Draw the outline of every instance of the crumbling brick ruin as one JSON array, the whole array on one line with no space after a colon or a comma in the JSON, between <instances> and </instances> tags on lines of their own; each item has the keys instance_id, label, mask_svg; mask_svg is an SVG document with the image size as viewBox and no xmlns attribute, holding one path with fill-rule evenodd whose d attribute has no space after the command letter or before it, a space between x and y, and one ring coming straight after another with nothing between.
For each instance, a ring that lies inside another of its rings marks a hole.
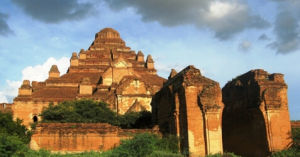
<instances>
[{"instance_id":1,"label":"crumbling brick ruin","mask_svg":"<svg viewBox=\"0 0 300 157\"><path fill-rule=\"evenodd\" d=\"M150 54L144 62L144 55L140 50L137 54L128 47L127 47L117 31L111 28L105 28L95 35L95 39L88 50L81 50L79 54L74 52L70 60L70 66L67 73L61 76L58 67L54 64L49 71L49 78L43 82L38 82L34 81L31 83L25 79L19 90L19 94L14 100L12 108L15 117L23 120L25 125L29 124L40 119L39 115L44 107L46 107L51 103L57 104L57 103L68 100L87 98L108 103L113 110L120 114L132 111L137 111L146 110L151 111L151 104L152 97L161 87L165 79L158 76L154 67L154 62Z\"/></svg>"},{"instance_id":2,"label":"crumbling brick ruin","mask_svg":"<svg viewBox=\"0 0 300 157\"><path fill-rule=\"evenodd\" d=\"M144 62L144 55L140 50L137 54L125 45L118 32L110 28L105 28L96 34L94 41L88 49L73 53L70 60L70 66L67 73L61 76L58 68L55 64L50 69L48 79L42 82L24 80L18 95L14 100L13 104L1 104L0 111L12 111L15 118L22 119L25 125L29 126L30 123L39 121L42 109L51 103L56 104L63 101L80 99L84 98L107 102L112 110L119 114L123 114L128 112L145 110L152 111L153 122L159 126L160 132L164 135L172 134L179 136L181 152L187 152L191 156L202 156L215 153L232 152L246 156L265 157L271 152L286 149L291 145L291 126L288 109L287 87L282 74L270 74L262 70L253 70L234 79L226 84L222 91L218 83L203 76L199 70L192 66L187 67L178 73L173 69L167 81L157 75L152 58L149 54ZM122 133L133 132L147 132L147 130L132 131L104 124L39 124L32 137L31 148L44 148L56 151L70 151L107 150L119 144L120 139L131 137Z\"/></svg>"},{"instance_id":3,"label":"crumbling brick ruin","mask_svg":"<svg viewBox=\"0 0 300 157\"><path fill-rule=\"evenodd\" d=\"M206 156L204 155L223 152L222 141L222 131L221 126L223 106L221 89L218 83L207 78L201 75L200 71L192 66L189 66L177 74L173 69L168 80L160 91L154 96L152 104L153 106L152 111L154 119L158 124L163 134L174 134L180 137L180 146L182 152L188 151L191 156Z\"/></svg>"},{"instance_id":4,"label":"crumbling brick ruin","mask_svg":"<svg viewBox=\"0 0 300 157\"><path fill-rule=\"evenodd\" d=\"M286 85L282 74L269 74L263 70L252 70L228 82L222 90L225 107L223 113L223 122L222 126L223 130L223 139L224 151L233 152L245 156L253 157L254 156L266 156L271 152L286 149L291 143L291 127L288 109L287 90L287 85Z\"/></svg>"}]
</instances>

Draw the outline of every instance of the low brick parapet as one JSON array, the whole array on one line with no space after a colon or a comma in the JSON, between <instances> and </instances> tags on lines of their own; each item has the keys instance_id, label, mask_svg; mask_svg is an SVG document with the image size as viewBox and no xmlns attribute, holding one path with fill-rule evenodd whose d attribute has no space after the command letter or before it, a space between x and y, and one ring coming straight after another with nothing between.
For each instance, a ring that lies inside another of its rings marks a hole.
<instances>
[{"instance_id":1,"label":"low brick parapet","mask_svg":"<svg viewBox=\"0 0 300 157\"><path fill-rule=\"evenodd\" d=\"M35 130L33 131L33 135L31 139L30 145L31 149L35 150L44 149L56 152L73 152L96 151L105 151L113 148L119 145L123 139L127 139L131 138L134 134L141 133L150 133L159 134L159 131L156 129L125 129L105 123L42 123L37 125Z\"/></svg>"}]
</instances>

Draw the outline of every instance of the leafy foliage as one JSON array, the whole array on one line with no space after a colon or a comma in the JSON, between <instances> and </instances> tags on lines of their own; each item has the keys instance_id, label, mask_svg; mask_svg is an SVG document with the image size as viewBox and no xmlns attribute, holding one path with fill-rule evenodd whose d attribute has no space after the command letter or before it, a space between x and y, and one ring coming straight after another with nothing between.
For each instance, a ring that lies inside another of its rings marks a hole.
<instances>
[{"instance_id":1,"label":"leafy foliage","mask_svg":"<svg viewBox=\"0 0 300 157\"><path fill-rule=\"evenodd\" d=\"M170 155L177 156L181 156L178 151L178 140L177 138L173 136L169 136L164 138L160 138L159 136L153 134L146 133L142 134L138 134L135 136L130 140L122 140L121 145L110 152L110 156L113 157L120 157L118 156L127 157L147 157L166 156Z\"/></svg>"},{"instance_id":2,"label":"leafy foliage","mask_svg":"<svg viewBox=\"0 0 300 157\"><path fill-rule=\"evenodd\" d=\"M300 147L300 128L292 128L292 136L294 143L295 147L299 147L298 148L300 151L299 145Z\"/></svg>"},{"instance_id":3,"label":"leafy foliage","mask_svg":"<svg viewBox=\"0 0 300 157\"><path fill-rule=\"evenodd\" d=\"M11 113L4 113L0 112L0 152L1 156L5 156L9 157L14 155L19 156L24 156L24 151L25 153L28 149L27 145L30 141L31 136L31 132L27 130L25 126L23 124L22 126L22 121L18 119L15 122Z\"/></svg>"},{"instance_id":4,"label":"leafy foliage","mask_svg":"<svg viewBox=\"0 0 300 157\"><path fill-rule=\"evenodd\" d=\"M184 156L179 153L174 153L163 151L152 151L154 152L147 156L148 157L182 157Z\"/></svg>"},{"instance_id":5,"label":"leafy foliage","mask_svg":"<svg viewBox=\"0 0 300 157\"><path fill-rule=\"evenodd\" d=\"M27 146L18 136L14 136L6 134L0 134L0 151L1 157L9 157L14 155L17 156L24 156L24 152L28 151L28 147Z\"/></svg>"},{"instance_id":6,"label":"leafy foliage","mask_svg":"<svg viewBox=\"0 0 300 157\"><path fill-rule=\"evenodd\" d=\"M281 152L276 152L272 154L272 157L296 157L300 156L300 150L295 148L289 148L291 149L280 151Z\"/></svg>"},{"instance_id":7,"label":"leafy foliage","mask_svg":"<svg viewBox=\"0 0 300 157\"><path fill-rule=\"evenodd\" d=\"M11 113L4 113L0 112L0 134L5 134L11 136L15 136L19 138L20 140L26 144L30 142L31 134L31 133L23 124L22 126L22 121L19 119L18 118L15 122L13 119L13 117Z\"/></svg>"},{"instance_id":8,"label":"leafy foliage","mask_svg":"<svg viewBox=\"0 0 300 157\"><path fill-rule=\"evenodd\" d=\"M61 103L57 105L50 104L49 107L44 109L41 114L42 118L42 122L49 122L72 123L107 123L129 129L130 128L148 128L152 126L151 117L151 113L147 111L126 113L125 115L117 115L116 113L109 109L107 104L103 102L96 102L92 100L77 100L75 101L66 101Z\"/></svg>"},{"instance_id":9,"label":"leafy foliage","mask_svg":"<svg viewBox=\"0 0 300 157\"><path fill-rule=\"evenodd\" d=\"M77 123L94 123L98 122L105 123L109 123L113 125L117 125L118 123L116 114L108 108L106 103L100 102L99 103L91 100L78 100L76 101L66 101L61 103L57 105L50 104L48 108L44 109L41 114L42 118L42 122L57 122L66 123L70 122Z\"/></svg>"}]
</instances>

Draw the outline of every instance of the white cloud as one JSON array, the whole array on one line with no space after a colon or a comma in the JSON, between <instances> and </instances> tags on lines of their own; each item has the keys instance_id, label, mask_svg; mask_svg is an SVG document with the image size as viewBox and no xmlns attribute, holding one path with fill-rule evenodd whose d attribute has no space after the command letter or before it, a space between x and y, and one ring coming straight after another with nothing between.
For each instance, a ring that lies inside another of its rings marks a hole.
<instances>
[{"instance_id":1,"label":"white cloud","mask_svg":"<svg viewBox=\"0 0 300 157\"><path fill-rule=\"evenodd\" d=\"M228 15L233 12L239 12L247 9L246 8L244 5L236 3L225 2L219 1L215 1L210 4L208 13L207 15L212 18L222 18Z\"/></svg>"},{"instance_id":2,"label":"white cloud","mask_svg":"<svg viewBox=\"0 0 300 157\"><path fill-rule=\"evenodd\" d=\"M44 63L40 65L30 66L22 70L22 80L39 81L43 81L48 78L48 73L52 65L57 65L60 72L62 74L66 73L67 70L69 66L69 58L65 57L63 57L57 60L55 58L51 57Z\"/></svg>"},{"instance_id":3,"label":"white cloud","mask_svg":"<svg viewBox=\"0 0 300 157\"><path fill-rule=\"evenodd\" d=\"M43 81L48 78L48 73L52 65L56 64L57 65L60 72L62 74L66 73L67 70L69 66L69 60L67 57L63 57L59 59L56 59L52 57L51 57L47 59L47 61L42 64L38 65L32 66L27 67L22 70L22 80L19 81L6 80L6 85L7 86L2 89L0 89L0 103L3 102L12 102L12 100L18 93L18 89L21 85L23 80L38 81Z\"/></svg>"}]
</instances>

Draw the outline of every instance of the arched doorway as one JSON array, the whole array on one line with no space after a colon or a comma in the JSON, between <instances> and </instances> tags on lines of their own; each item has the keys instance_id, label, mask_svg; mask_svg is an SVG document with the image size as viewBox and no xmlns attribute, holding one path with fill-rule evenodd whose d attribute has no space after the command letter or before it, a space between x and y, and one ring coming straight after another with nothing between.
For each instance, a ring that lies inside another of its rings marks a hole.
<instances>
[{"instance_id":1,"label":"arched doorway","mask_svg":"<svg viewBox=\"0 0 300 157\"><path fill-rule=\"evenodd\" d=\"M34 123L37 123L38 122L38 118L35 114L33 117L34 118L32 118Z\"/></svg>"}]
</instances>

